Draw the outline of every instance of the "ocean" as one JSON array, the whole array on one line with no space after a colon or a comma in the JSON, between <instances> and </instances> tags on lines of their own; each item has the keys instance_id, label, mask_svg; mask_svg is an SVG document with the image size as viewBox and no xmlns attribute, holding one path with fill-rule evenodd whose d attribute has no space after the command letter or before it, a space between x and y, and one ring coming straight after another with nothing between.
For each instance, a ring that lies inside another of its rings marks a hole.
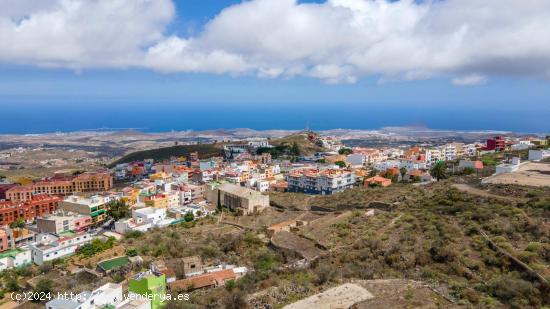
<instances>
[{"instance_id":1,"label":"ocean","mask_svg":"<svg viewBox=\"0 0 550 309\"><path fill-rule=\"evenodd\" d=\"M250 104L242 105L228 104L160 104L156 103L144 104L117 103L109 104L104 103L96 104L0 104L0 134L63 132L109 128L123 129L133 128L149 132L162 132L176 130L199 130L227 128L249 128L258 130L275 129L301 129L307 125L314 130L321 130L341 128L352 129L375 129L387 126L421 125L434 129L461 130L492 130L537 133L550 133L550 107L531 106L527 105L505 108L492 105L487 106L477 105L472 106L464 105L441 106L433 105L420 108L416 106L399 105L351 104L279 104L259 105Z\"/></svg>"}]
</instances>

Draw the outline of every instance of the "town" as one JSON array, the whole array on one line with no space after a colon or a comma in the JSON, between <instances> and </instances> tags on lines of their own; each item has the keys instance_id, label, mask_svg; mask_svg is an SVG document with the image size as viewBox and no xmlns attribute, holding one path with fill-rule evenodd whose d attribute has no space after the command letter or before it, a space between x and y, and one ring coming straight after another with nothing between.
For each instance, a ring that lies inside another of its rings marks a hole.
<instances>
[{"instance_id":1,"label":"town","mask_svg":"<svg viewBox=\"0 0 550 309\"><path fill-rule=\"evenodd\" d=\"M438 145L392 146L372 148L346 146L338 137L321 135L305 129L279 141L263 138L223 141L216 152L205 153L198 151L170 155L166 158L146 158L124 162L125 156L108 167L92 171L60 170L45 178L16 182L4 177L0 187L0 271L10 275L2 291L15 293L29 289L38 292L52 292L53 288L48 273L56 269L78 276L92 276L94 282L102 285L87 284L92 291L75 291L81 300L54 297L43 303L47 309L88 308L159 308L167 303L165 299L122 298L123 292L134 295L180 293L190 293L223 287L230 290L252 273L261 271L256 264L246 262L234 256L216 258L204 252L175 257L137 247L135 242L157 233L172 234L179 228L217 236L242 234L250 244L263 243L283 257L283 267L301 269L309 267L335 247L319 235L307 236L316 224L329 229L356 212L337 208L335 213L328 214L326 207L307 202L290 212L288 198L298 195L307 198L337 196L356 190L373 195L384 187L419 188L432 186L450 177L478 177L481 185L505 184L541 187L550 186L550 150L550 136L496 136L474 143L450 142ZM362 217L379 216L380 207L390 209L394 203L370 203ZM21 271L28 268L37 268L42 274L28 280L26 288L18 278L37 271ZM474 194L486 192L469 185L457 183L452 186Z\"/></svg>"}]
</instances>

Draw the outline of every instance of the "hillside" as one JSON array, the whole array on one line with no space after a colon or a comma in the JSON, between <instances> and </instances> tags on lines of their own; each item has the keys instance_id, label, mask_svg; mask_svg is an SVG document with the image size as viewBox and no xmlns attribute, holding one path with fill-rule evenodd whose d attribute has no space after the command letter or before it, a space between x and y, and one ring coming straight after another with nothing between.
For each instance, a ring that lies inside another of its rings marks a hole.
<instances>
[{"instance_id":1,"label":"hillside","mask_svg":"<svg viewBox=\"0 0 550 309\"><path fill-rule=\"evenodd\" d=\"M220 145L214 144L200 144L198 145L180 145L155 149L139 151L128 154L113 162L110 165L111 168L117 164L125 163L147 159L153 159L157 161L168 159L171 157L186 156L193 152L198 152L200 159L223 155L223 150Z\"/></svg>"},{"instance_id":2,"label":"hillside","mask_svg":"<svg viewBox=\"0 0 550 309\"><path fill-rule=\"evenodd\" d=\"M312 155L317 152L327 151L328 150L315 144L315 142L309 139L307 134L303 132L292 134L284 137L272 140L271 144L275 146L286 146L291 147L295 143L297 144L299 149L300 155Z\"/></svg>"}]
</instances>

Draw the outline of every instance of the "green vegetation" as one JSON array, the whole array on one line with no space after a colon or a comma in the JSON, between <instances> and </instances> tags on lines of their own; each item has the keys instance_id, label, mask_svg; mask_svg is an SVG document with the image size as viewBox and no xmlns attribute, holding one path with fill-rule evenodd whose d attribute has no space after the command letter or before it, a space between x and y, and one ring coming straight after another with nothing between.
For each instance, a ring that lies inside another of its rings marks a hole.
<instances>
[{"instance_id":1,"label":"green vegetation","mask_svg":"<svg viewBox=\"0 0 550 309\"><path fill-rule=\"evenodd\" d=\"M194 214L191 212L187 212L184 217L185 222L190 222L194 220Z\"/></svg>"},{"instance_id":2,"label":"green vegetation","mask_svg":"<svg viewBox=\"0 0 550 309\"><path fill-rule=\"evenodd\" d=\"M129 249L127 249L125 250L125 254L129 257L134 257L138 255L138 253L137 249L133 248Z\"/></svg>"},{"instance_id":3,"label":"green vegetation","mask_svg":"<svg viewBox=\"0 0 550 309\"><path fill-rule=\"evenodd\" d=\"M135 161L141 161L147 159L153 159L156 161L161 161L172 157L187 156L193 152L198 152L200 158L208 158L223 155L223 149L221 145L217 144L200 144L196 145L181 145L169 147L133 152L111 163L108 167L114 167L116 164L127 163Z\"/></svg>"},{"instance_id":4,"label":"green vegetation","mask_svg":"<svg viewBox=\"0 0 550 309\"><path fill-rule=\"evenodd\" d=\"M270 148L275 150L272 154L270 150L269 152L276 157L285 155L290 156L303 156L312 155L317 152L327 151L326 149L320 146L310 139L307 134L303 133L299 133L276 139L272 140L271 144L275 146L274 148Z\"/></svg>"},{"instance_id":5,"label":"green vegetation","mask_svg":"<svg viewBox=\"0 0 550 309\"><path fill-rule=\"evenodd\" d=\"M348 155L353 153L352 149L350 148L343 148L338 151L338 153L341 155Z\"/></svg>"},{"instance_id":6,"label":"green vegetation","mask_svg":"<svg viewBox=\"0 0 550 309\"><path fill-rule=\"evenodd\" d=\"M119 220L121 219L130 217L131 214L128 206L125 201L121 200L115 200L110 202L106 205L108 210L107 212L108 216L109 216L115 220Z\"/></svg>"},{"instance_id":7,"label":"green vegetation","mask_svg":"<svg viewBox=\"0 0 550 309\"><path fill-rule=\"evenodd\" d=\"M274 147L258 148L257 150L257 154L267 153L271 154L273 158L277 158L285 156L299 156L301 153L300 149L297 143L293 142L290 146L289 144L284 144L278 145Z\"/></svg>"},{"instance_id":8,"label":"green vegetation","mask_svg":"<svg viewBox=\"0 0 550 309\"><path fill-rule=\"evenodd\" d=\"M445 162L441 161L439 161L431 168L430 172L431 176L437 179L437 181L439 181L448 178L448 176L446 170L446 166Z\"/></svg>"},{"instance_id":9,"label":"green vegetation","mask_svg":"<svg viewBox=\"0 0 550 309\"><path fill-rule=\"evenodd\" d=\"M25 226L25 222L22 218L18 219L9 225L9 227L13 229L16 228L24 228Z\"/></svg>"},{"instance_id":10,"label":"green vegetation","mask_svg":"<svg viewBox=\"0 0 550 309\"><path fill-rule=\"evenodd\" d=\"M346 162L342 161L338 161L334 163L336 164L334 165L340 166L338 167L343 168L347 167L347 166Z\"/></svg>"},{"instance_id":11,"label":"green vegetation","mask_svg":"<svg viewBox=\"0 0 550 309\"><path fill-rule=\"evenodd\" d=\"M85 257L89 257L93 256L98 253L104 251L113 247L115 240L113 237L109 237L106 241L102 241L102 240L97 238L93 239L90 243L86 244L79 248L78 253L79 254L84 256Z\"/></svg>"},{"instance_id":12,"label":"green vegetation","mask_svg":"<svg viewBox=\"0 0 550 309\"><path fill-rule=\"evenodd\" d=\"M53 292L53 283L51 279L47 278L44 278L40 279L36 286L33 290L33 294L34 293L38 295L45 295ZM40 297L37 297L31 301L35 302L39 302L40 301Z\"/></svg>"}]
</instances>

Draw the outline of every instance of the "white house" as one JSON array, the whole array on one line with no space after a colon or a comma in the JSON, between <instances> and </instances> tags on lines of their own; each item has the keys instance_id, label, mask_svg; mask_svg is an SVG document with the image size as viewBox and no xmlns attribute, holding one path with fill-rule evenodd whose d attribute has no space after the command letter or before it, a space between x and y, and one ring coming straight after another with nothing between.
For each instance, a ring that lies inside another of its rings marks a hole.
<instances>
[{"instance_id":1,"label":"white house","mask_svg":"<svg viewBox=\"0 0 550 309\"><path fill-rule=\"evenodd\" d=\"M91 234L87 233L82 233L64 232L56 236L52 234L39 234L36 238L36 242L29 245L32 252L32 259L35 264L41 265L45 262L64 257L73 254L81 246L90 242L93 238Z\"/></svg>"},{"instance_id":2,"label":"white house","mask_svg":"<svg viewBox=\"0 0 550 309\"><path fill-rule=\"evenodd\" d=\"M529 150L529 155L528 159L531 161L540 161L546 158L549 158L550 156L550 150Z\"/></svg>"},{"instance_id":3,"label":"white house","mask_svg":"<svg viewBox=\"0 0 550 309\"><path fill-rule=\"evenodd\" d=\"M498 175L504 173L510 173L514 172L518 170L520 166L520 159L517 157L513 157L511 161L512 162L507 162L500 164L496 166L496 171L495 175Z\"/></svg>"},{"instance_id":4,"label":"white house","mask_svg":"<svg viewBox=\"0 0 550 309\"><path fill-rule=\"evenodd\" d=\"M166 218L166 209L162 208L144 207L146 208L132 209L132 218L120 220L115 223L115 230L117 233L124 234L131 231L139 231L144 232L149 230L155 227L164 227L169 225L174 220Z\"/></svg>"},{"instance_id":5,"label":"white house","mask_svg":"<svg viewBox=\"0 0 550 309\"><path fill-rule=\"evenodd\" d=\"M347 156L346 161L348 163L352 165L353 166L362 166L366 165L368 161L367 156L367 155L359 153L357 154L351 154Z\"/></svg>"},{"instance_id":6,"label":"white house","mask_svg":"<svg viewBox=\"0 0 550 309\"><path fill-rule=\"evenodd\" d=\"M22 266L27 265L32 263L32 259L31 250L24 248L16 248L18 249L13 249L0 253L0 271L4 271L4 270Z\"/></svg>"},{"instance_id":7,"label":"white house","mask_svg":"<svg viewBox=\"0 0 550 309\"><path fill-rule=\"evenodd\" d=\"M114 307L115 308L131 308L126 305L131 301L134 302L132 307L138 309L150 309L150 301L147 299L140 300L136 299L132 300L123 298L122 284L108 283L93 291L84 291L78 294L64 294L60 293L57 298L46 303L46 309L94 309Z\"/></svg>"}]
</instances>

